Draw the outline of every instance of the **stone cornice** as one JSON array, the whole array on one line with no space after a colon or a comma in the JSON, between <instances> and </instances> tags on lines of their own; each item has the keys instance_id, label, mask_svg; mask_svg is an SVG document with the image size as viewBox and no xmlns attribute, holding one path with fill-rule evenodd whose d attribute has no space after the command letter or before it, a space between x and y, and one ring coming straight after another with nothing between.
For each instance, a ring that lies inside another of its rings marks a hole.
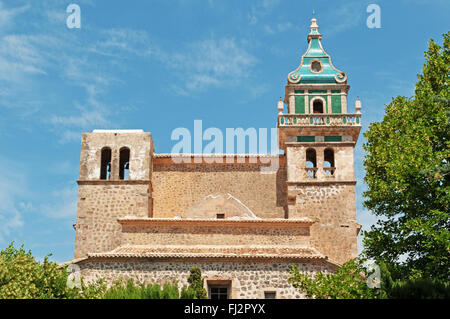
<instances>
[{"instance_id":1,"label":"stone cornice","mask_svg":"<svg viewBox=\"0 0 450 319\"><path fill-rule=\"evenodd\" d=\"M335 184L339 184L356 185L357 181L355 180L342 180L328 179L330 180L312 181L296 182L288 181L286 182L287 186L306 185L324 185Z\"/></svg>"},{"instance_id":2,"label":"stone cornice","mask_svg":"<svg viewBox=\"0 0 450 319\"><path fill-rule=\"evenodd\" d=\"M140 260L145 259L150 260L193 259L198 260L202 259L207 260L215 259L220 260L234 260L238 259L253 260L303 260L308 261L327 262L339 268L340 265L330 260L313 247L299 246L250 246L246 245L242 246L230 246L226 245L222 246L205 245L201 246L170 246L124 245L118 247L111 251L106 252L90 253L87 254L87 259L82 259L77 262L104 260L102 261L113 260L129 259Z\"/></svg>"},{"instance_id":3,"label":"stone cornice","mask_svg":"<svg viewBox=\"0 0 450 319\"><path fill-rule=\"evenodd\" d=\"M299 226L297 225L309 226L316 222L310 218L288 219L248 219L242 220L220 219L191 219L147 218L125 217L117 219L118 222L123 225L158 225L185 226L189 225L208 226L214 226L219 227L223 226L244 227L253 227L264 226L268 227L279 226Z\"/></svg>"},{"instance_id":4,"label":"stone cornice","mask_svg":"<svg viewBox=\"0 0 450 319\"><path fill-rule=\"evenodd\" d=\"M354 146L357 144L356 143L352 141L350 142L285 142L285 145L291 147L306 147L310 146L319 147L330 147L349 146Z\"/></svg>"},{"instance_id":5,"label":"stone cornice","mask_svg":"<svg viewBox=\"0 0 450 319\"><path fill-rule=\"evenodd\" d=\"M153 159L153 165L169 164L180 165L192 164L199 165L234 165L239 164L270 165L275 160L282 164L286 159L284 155L280 154L173 154L168 153L164 154L154 154Z\"/></svg>"},{"instance_id":6,"label":"stone cornice","mask_svg":"<svg viewBox=\"0 0 450 319\"><path fill-rule=\"evenodd\" d=\"M151 180L77 180L77 184L80 185L144 185L151 184Z\"/></svg>"}]
</instances>

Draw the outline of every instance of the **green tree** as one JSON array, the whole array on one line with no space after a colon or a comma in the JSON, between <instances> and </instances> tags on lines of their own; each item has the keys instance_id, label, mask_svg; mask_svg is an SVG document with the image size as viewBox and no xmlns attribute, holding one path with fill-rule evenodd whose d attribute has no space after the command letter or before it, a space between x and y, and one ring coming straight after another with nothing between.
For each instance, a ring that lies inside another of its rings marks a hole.
<instances>
[{"instance_id":1,"label":"green tree","mask_svg":"<svg viewBox=\"0 0 450 319\"><path fill-rule=\"evenodd\" d=\"M32 255L31 251L25 251L23 245L19 248L14 247L14 243L10 243L8 247L0 251L0 299L179 299L180 296L176 282L164 284L162 288L159 284L135 284L132 279L125 280L121 279L117 280L108 288L103 279L88 284L87 285L81 277L81 286L78 288L70 288L67 284L69 274L66 268L60 267L57 263L49 261L47 255L42 263L36 260ZM192 294L191 289L188 293Z\"/></svg>"},{"instance_id":2,"label":"green tree","mask_svg":"<svg viewBox=\"0 0 450 319\"><path fill-rule=\"evenodd\" d=\"M207 293L205 289L204 288L204 281L201 275L201 271L200 268L196 267L192 267L190 270L190 275L188 278L189 288L193 290L195 293L195 298L193 299L206 299L207 297Z\"/></svg>"},{"instance_id":3,"label":"green tree","mask_svg":"<svg viewBox=\"0 0 450 319\"><path fill-rule=\"evenodd\" d=\"M341 265L343 266L338 268L335 273L326 274L319 272L314 275L301 272L296 265L290 265L291 277L288 278L288 282L305 294L308 298L327 299L372 299L382 296L380 290L376 288L369 288L367 284L367 279L371 273L362 265L362 261L358 259L353 259Z\"/></svg>"},{"instance_id":4,"label":"green tree","mask_svg":"<svg viewBox=\"0 0 450 319\"><path fill-rule=\"evenodd\" d=\"M36 260L32 255L31 251L24 251L23 245L17 249L12 242L8 247L0 251L0 299L24 299L77 298L81 292L77 289L68 289L67 284L68 274L65 269L60 269L56 263L49 261L47 255L42 263Z\"/></svg>"},{"instance_id":5,"label":"green tree","mask_svg":"<svg viewBox=\"0 0 450 319\"><path fill-rule=\"evenodd\" d=\"M449 97L449 79L450 63L449 58L450 32L444 36L442 47L431 39L425 56L426 62L415 88L415 96L411 98L397 97L386 107L384 119L380 122L371 124L364 136L368 139L364 146L367 153L364 163L366 170L365 181L369 189L363 195L368 199L363 204L381 219L369 231L363 232L365 252L367 257L386 262L393 270L394 279L434 278L448 281L450 274L449 254L450 250L450 221L449 204L450 200L449 173L450 154Z\"/></svg>"}]
</instances>

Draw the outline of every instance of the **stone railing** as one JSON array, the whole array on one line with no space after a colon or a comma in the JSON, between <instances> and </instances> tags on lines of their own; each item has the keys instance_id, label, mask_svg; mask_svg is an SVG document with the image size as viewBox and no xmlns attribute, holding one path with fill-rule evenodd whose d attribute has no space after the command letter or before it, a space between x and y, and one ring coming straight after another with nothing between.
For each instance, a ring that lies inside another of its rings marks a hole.
<instances>
[{"instance_id":1,"label":"stone railing","mask_svg":"<svg viewBox=\"0 0 450 319\"><path fill-rule=\"evenodd\" d=\"M306 178L309 179L317 179L318 168L317 167L314 167L310 168L305 168L306 174ZM323 168L324 172L324 177L327 178L334 178L336 169L335 167L325 167Z\"/></svg>"},{"instance_id":2,"label":"stone railing","mask_svg":"<svg viewBox=\"0 0 450 319\"><path fill-rule=\"evenodd\" d=\"M317 172L318 168L314 167L315 168L305 168L307 176L307 179L316 179L317 177Z\"/></svg>"},{"instance_id":3,"label":"stone railing","mask_svg":"<svg viewBox=\"0 0 450 319\"><path fill-rule=\"evenodd\" d=\"M323 170L324 168L325 176L328 178L334 178L335 174L335 172L336 168L334 167L324 167Z\"/></svg>"},{"instance_id":4,"label":"stone railing","mask_svg":"<svg viewBox=\"0 0 450 319\"><path fill-rule=\"evenodd\" d=\"M289 126L361 126L361 114L359 113L357 114L278 114L278 127Z\"/></svg>"}]
</instances>

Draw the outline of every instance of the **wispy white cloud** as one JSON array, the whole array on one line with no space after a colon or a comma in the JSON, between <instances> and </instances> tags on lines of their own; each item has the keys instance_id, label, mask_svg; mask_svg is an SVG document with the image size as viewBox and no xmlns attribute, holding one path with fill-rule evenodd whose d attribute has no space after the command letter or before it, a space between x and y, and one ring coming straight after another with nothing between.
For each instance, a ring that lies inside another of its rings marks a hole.
<instances>
[{"instance_id":1,"label":"wispy white cloud","mask_svg":"<svg viewBox=\"0 0 450 319\"><path fill-rule=\"evenodd\" d=\"M15 22L15 18L22 13L26 11L30 8L30 5L26 5L18 7L12 8L7 8L1 0L0 3L0 33L4 31L13 27Z\"/></svg>"},{"instance_id":2,"label":"wispy white cloud","mask_svg":"<svg viewBox=\"0 0 450 319\"><path fill-rule=\"evenodd\" d=\"M228 86L237 85L244 79L248 77L252 66L257 62L257 59L242 46L237 43L234 39L224 38L218 39L212 38L207 40L196 42L189 45L184 52L168 55L165 59L166 63L175 70L177 74L182 74L181 80L184 81L179 88L179 92L187 93L202 90L208 87L221 85Z\"/></svg>"},{"instance_id":3,"label":"wispy white cloud","mask_svg":"<svg viewBox=\"0 0 450 319\"><path fill-rule=\"evenodd\" d=\"M364 2L358 1L348 1L344 3L339 2L333 4L334 8L328 11L326 15L323 19L325 21L331 21L330 28L326 30L327 36L336 34L358 26L363 19L364 15L366 11L365 8L368 5ZM318 20L319 26L321 20L319 16Z\"/></svg>"},{"instance_id":4,"label":"wispy white cloud","mask_svg":"<svg viewBox=\"0 0 450 319\"><path fill-rule=\"evenodd\" d=\"M53 191L49 195L48 201L52 204L45 204L41 206L40 210L47 216L52 218L63 219L68 219L76 217L77 205L77 197L78 191L76 185L74 185Z\"/></svg>"},{"instance_id":5,"label":"wispy white cloud","mask_svg":"<svg viewBox=\"0 0 450 319\"><path fill-rule=\"evenodd\" d=\"M142 30L122 29L113 28L115 29L101 30L100 33L101 40L96 43L89 48L89 51L101 55L118 57L121 53L125 53L140 56L150 56L156 48L152 47L148 33Z\"/></svg>"},{"instance_id":6,"label":"wispy white cloud","mask_svg":"<svg viewBox=\"0 0 450 319\"><path fill-rule=\"evenodd\" d=\"M13 35L6 35L0 38L0 81L16 84L21 82L30 75L37 74L47 74L44 69L48 62L42 51L38 44L48 43L49 37L43 37L23 35Z\"/></svg>"},{"instance_id":7,"label":"wispy white cloud","mask_svg":"<svg viewBox=\"0 0 450 319\"><path fill-rule=\"evenodd\" d=\"M250 24L256 24L263 17L267 15L272 12L272 11L280 2L280 0L259 0L259 1L251 6L250 12L248 15L248 19Z\"/></svg>"},{"instance_id":8,"label":"wispy white cloud","mask_svg":"<svg viewBox=\"0 0 450 319\"><path fill-rule=\"evenodd\" d=\"M291 30L295 27L294 26L291 22L282 22L284 23L279 23L272 26L270 25L266 25L264 26L264 30L267 34L272 35L282 32L289 31L287 30Z\"/></svg>"},{"instance_id":9,"label":"wispy white cloud","mask_svg":"<svg viewBox=\"0 0 450 319\"><path fill-rule=\"evenodd\" d=\"M24 223L23 217L23 213L31 208L31 204L23 200L27 193L26 177L24 173L21 172L21 167L15 163L0 156L0 243L4 241L11 232L22 227Z\"/></svg>"},{"instance_id":10,"label":"wispy white cloud","mask_svg":"<svg viewBox=\"0 0 450 319\"><path fill-rule=\"evenodd\" d=\"M41 117L39 121L50 125L49 129L60 136L60 142L74 141L74 136L84 129L91 129L97 126L114 125L113 115L120 111L120 106L115 105L115 112L110 112L103 99L112 87L121 83L120 79L113 75L119 68L121 72L127 72L127 64L124 58L147 58L153 51L147 31L128 29L91 29L86 27L92 39L87 44L83 42L81 32L69 32L63 27L55 27L56 22L64 26L65 10L55 11L56 2L44 1L33 5L33 12L37 12L30 24L34 26L40 23L39 28L33 28L25 34L10 29L5 33L0 32L0 106L12 109L22 117L37 114ZM48 115L48 95L36 96L40 84L51 77L52 81L59 78L66 85L82 89L80 94L69 101L68 108L55 109ZM10 8L6 9L0 1L0 22L3 18L13 26L22 13L28 10L29 6Z\"/></svg>"},{"instance_id":11,"label":"wispy white cloud","mask_svg":"<svg viewBox=\"0 0 450 319\"><path fill-rule=\"evenodd\" d=\"M97 111L93 111L87 112L83 111L80 116L53 116L50 120L52 124L57 125L61 125L69 127L78 127L85 128L90 127L93 125L97 125L102 126L108 123L103 114Z\"/></svg>"}]
</instances>

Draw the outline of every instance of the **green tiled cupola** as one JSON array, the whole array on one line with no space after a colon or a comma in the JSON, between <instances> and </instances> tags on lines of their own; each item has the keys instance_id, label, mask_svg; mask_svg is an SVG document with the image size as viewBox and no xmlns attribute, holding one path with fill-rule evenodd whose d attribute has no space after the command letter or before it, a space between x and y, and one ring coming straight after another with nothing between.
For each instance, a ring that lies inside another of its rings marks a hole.
<instances>
[{"instance_id":1,"label":"green tiled cupola","mask_svg":"<svg viewBox=\"0 0 450 319\"><path fill-rule=\"evenodd\" d=\"M331 58L324 50L322 44L322 38L316 18L313 16L307 37L308 43L308 48L301 58L300 66L288 75L283 101L279 101L277 106L278 114L278 124L279 148L287 152L289 148L307 148L322 153L318 158L324 157L324 149L332 149L346 147L353 147L357 140L361 127L361 102L358 98L355 103L355 113L348 112L348 94L350 86L347 82L347 75L333 66ZM285 104L288 108L283 112Z\"/></svg>"},{"instance_id":2,"label":"green tiled cupola","mask_svg":"<svg viewBox=\"0 0 450 319\"><path fill-rule=\"evenodd\" d=\"M335 68L332 63L330 56L324 50L321 42L322 36L319 32L319 27L316 18L311 19L311 30L308 36L308 41L309 45L307 51L302 57L301 62L299 67L288 75L288 82L293 84L304 83L336 83L341 84L347 82L347 77L345 73Z\"/></svg>"}]
</instances>

